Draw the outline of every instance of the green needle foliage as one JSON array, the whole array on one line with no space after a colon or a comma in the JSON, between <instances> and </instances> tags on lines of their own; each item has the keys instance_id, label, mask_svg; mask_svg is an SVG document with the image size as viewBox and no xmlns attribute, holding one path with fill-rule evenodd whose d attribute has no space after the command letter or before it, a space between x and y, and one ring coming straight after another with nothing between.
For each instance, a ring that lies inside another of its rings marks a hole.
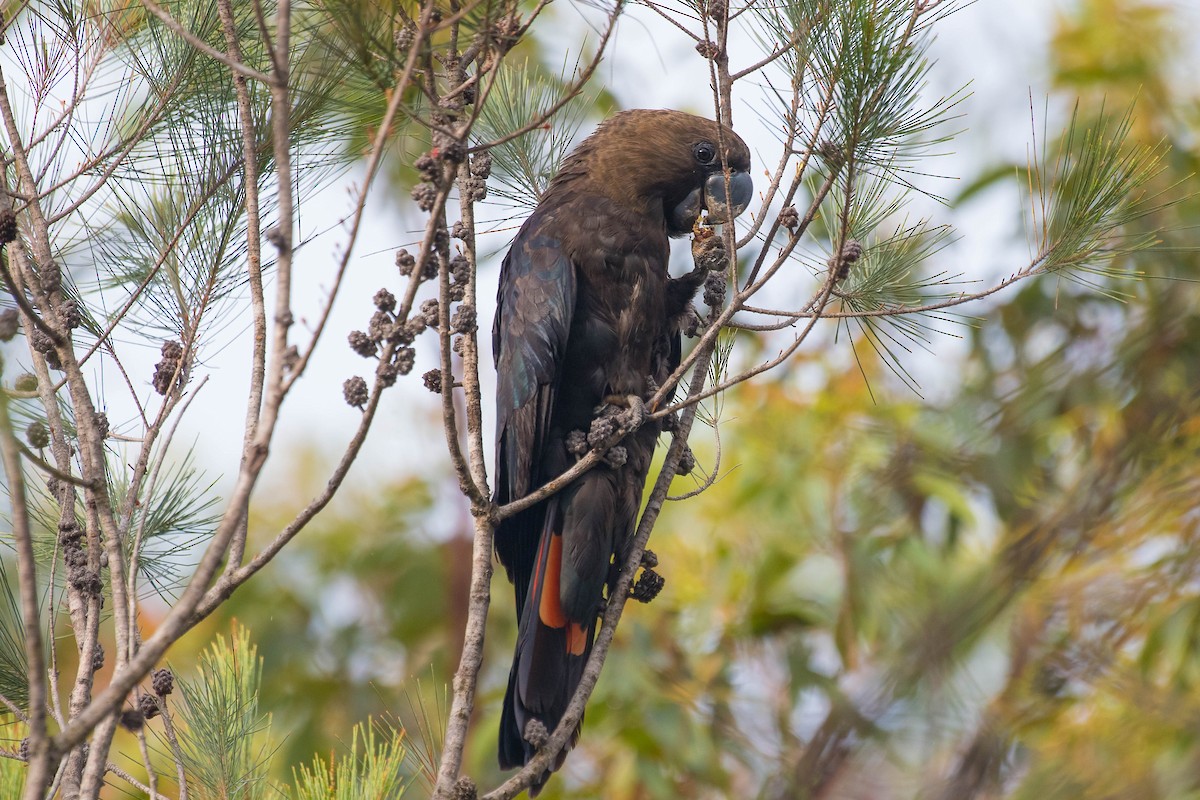
<instances>
[{"instance_id":1,"label":"green needle foliage","mask_svg":"<svg viewBox=\"0 0 1200 800\"><path fill-rule=\"evenodd\" d=\"M862 314L901 309L914 309L951 295L951 279L942 273L928 274L925 264L949 243L952 233L948 225L932 227L923 220L911 225L903 218L889 237L864 241L862 258L851 266L847 277L835 291L844 309ZM932 324L940 317L931 312L858 317L845 319L845 328L856 327L893 373L913 390L919 393L919 388L905 367L905 358L915 349L927 349L931 338L939 329Z\"/></svg>"},{"instance_id":2,"label":"green needle foliage","mask_svg":"<svg viewBox=\"0 0 1200 800\"><path fill-rule=\"evenodd\" d=\"M913 3L903 0L857 0L823 5L816 18L826 20L827 29L816 35L819 43L811 55L813 69L830 91L832 129L825 135L840 145L854 168L906 185L899 177L905 167L927 159L933 146L948 141L951 135L940 132L965 95L963 91L931 101L925 96L927 74L932 66L926 57L929 43L928 29L923 29L913 12ZM806 8L793 9L792 16L803 16Z\"/></svg>"},{"instance_id":3,"label":"green needle foliage","mask_svg":"<svg viewBox=\"0 0 1200 800\"><path fill-rule=\"evenodd\" d=\"M142 8L121 3L95 9L112 36L111 46L96 59L114 90L82 104L80 113L93 140L77 143L83 154L99 154L99 167L113 159L112 174L95 182L96 194L80 197L76 181L59 205L82 203L91 212L69 228L61 245L65 258L99 272L93 285L81 285L85 297L138 288L129 327L150 339L191 336L230 322L243 297L247 257L242 135L236 94L226 66L200 53ZM378 122L383 110L377 85L396 66L363 59L350 40L366 35L366 24L387 16L384 9L361 3L335 3L303 8L298 14L289 139L297 154L294 193L304 199L341 174L359 157L364 147L355 141ZM248 81L249 109L264 229L273 223L275 162L271 140L269 91L256 81ZM161 5L200 39L222 52L227 45L215 3L177 0ZM270 63L251 4L235 3L235 31L245 64L268 71ZM29 43L45 45L46 29L82 24L73 17L58 18L43 9L43 26L29 29L43 37ZM389 39L382 51L400 60L405 54ZM48 84L66 77L47 72L38 76ZM264 249L264 269L270 269L273 251ZM262 12L270 17L274 3L263 3ZM115 315L124 309L120 302L109 310ZM371 33L374 41L388 26ZM301 231L302 237L321 230Z\"/></svg>"},{"instance_id":4,"label":"green needle foliage","mask_svg":"<svg viewBox=\"0 0 1200 800\"><path fill-rule=\"evenodd\" d=\"M190 451L179 461L165 466L153 489L135 509L130 528L136 533L126 543L127 558L137 549L139 575L159 597L168 601L179 585L186 580L195 548L209 538L218 518L216 511L217 498L213 492L214 481L208 479L193 464L194 454ZM125 484L112 487L113 497L123 498L129 489Z\"/></svg>"},{"instance_id":5,"label":"green needle foliage","mask_svg":"<svg viewBox=\"0 0 1200 800\"><path fill-rule=\"evenodd\" d=\"M408 758L403 730L385 728L376 733L377 726L368 721L355 726L347 753L337 759L331 755L328 761L318 756L313 761L311 767L302 765L294 772L294 788L291 796L297 800L389 800L403 796L410 780L404 766Z\"/></svg>"},{"instance_id":6,"label":"green needle foliage","mask_svg":"<svg viewBox=\"0 0 1200 800\"><path fill-rule=\"evenodd\" d=\"M890 235L864 241L862 258L852 265L846 279L838 285L839 298L854 312L870 312L891 308L914 308L947 295L946 276L942 274L926 275L923 265L949 243L951 232L949 226L930 226L924 219L911 224L902 218ZM902 323L905 319L895 319L896 324Z\"/></svg>"},{"instance_id":7,"label":"green needle foliage","mask_svg":"<svg viewBox=\"0 0 1200 800\"><path fill-rule=\"evenodd\" d=\"M0 558L0 635L0 693L19 707L26 706L28 697L28 665L24 644L23 622L19 604L14 593L15 581L11 581L9 573L13 566ZM0 716L6 717L12 714L5 706L0 711Z\"/></svg>"},{"instance_id":8,"label":"green needle foliage","mask_svg":"<svg viewBox=\"0 0 1200 800\"><path fill-rule=\"evenodd\" d=\"M188 780L188 795L203 800L252 800L285 794L297 800L386 800L403 796L420 768L408 746L407 730L367 720L355 726L343 756L315 756L310 763L293 767L290 790L275 786L273 778L281 765L272 763L277 752L270 716L258 710L263 664L246 628L235 625L229 638L217 633L212 644L199 656L195 677L177 679L182 702L170 705L168 712L174 714L176 734Z\"/></svg>"},{"instance_id":9,"label":"green needle foliage","mask_svg":"<svg viewBox=\"0 0 1200 800\"><path fill-rule=\"evenodd\" d=\"M1045 271L1074 271L1115 278L1124 274L1124 262L1118 260L1115 271L1110 268L1115 258L1155 245L1158 238L1152 233L1130 231L1131 224L1164 211L1171 203L1164 201L1164 191L1153 184L1164 169L1165 145L1129 144L1134 117L1132 107L1119 117L1109 117L1102 105L1095 119L1083 120L1076 106L1068 126L1054 149L1030 167L1030 187L1037 201L1033 208L1037 250Z\"/></svg>"},{"instance_id":10,"label":"green needle foliage","mask_svg":"<svg viewBox=\"0 0 1200 800\"><path fill-rule=\"evenodd\" d=\"M0 794L6 797L18 797L25 783L25 768L21 762L9 759L0 759Z\"/></svg>"},{"instance_id":11,"label":"green needle foliage","mask_svg":"<svg viewBox=\"0 0 1200 800\"><path fill-rule=\"evenodd\" d=\"M183 702L176 707L179 726L179 741L187 774L189 795L200 800L256 800L273 796L266 780L271 748L269 742L270 716L258 710L262 663L246 629L238 626L228 639L220 633L200 657L195 677L177 680Z\"/></svg>"},{"instance_id":12,"label":"green needle foliage","mask_svg":"<svg viewBox=\"0 0 1200 800\"><path fill-rule=\"evenodd\" d=\"M587 120L608 105L599 89L590 84L567 100L559 112L551 119L528 132L492 149L497 186L489 190L510 206L514 215L526 214L534 208L563 159L576 142L580 129ZM482 141L498 140L544 117L557 104L563 100L576 76L575 70L565 70L557 76L533 60L509 62L498 72L489 101L483 108L477 130Z\"/></svg>"}]
</instances>

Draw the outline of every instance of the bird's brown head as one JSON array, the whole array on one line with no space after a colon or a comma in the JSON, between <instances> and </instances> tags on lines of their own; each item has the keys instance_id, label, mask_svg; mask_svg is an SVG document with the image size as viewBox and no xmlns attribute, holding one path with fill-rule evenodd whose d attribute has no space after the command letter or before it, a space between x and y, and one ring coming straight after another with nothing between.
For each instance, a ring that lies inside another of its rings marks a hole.
<instances>
[{"instance_id":1,"label":"bird's brown head","mask_svg":"<svg viewBox=\"0 0 1200 800\"><path fill-rule=\"evenodd\" d=\"M573 188L598 193L637 213L662 216L669 234L675 236L689 233L704 209L711 223L727 222L745 210L752 198L749 149L737 134L711 120L683 112L668 110L632 110L618 113L604 123L568 157L550 188ZM727 196L723 160L730 170ZM719 147L725 147L722 160Z\"/></svg>"}]
</instances>

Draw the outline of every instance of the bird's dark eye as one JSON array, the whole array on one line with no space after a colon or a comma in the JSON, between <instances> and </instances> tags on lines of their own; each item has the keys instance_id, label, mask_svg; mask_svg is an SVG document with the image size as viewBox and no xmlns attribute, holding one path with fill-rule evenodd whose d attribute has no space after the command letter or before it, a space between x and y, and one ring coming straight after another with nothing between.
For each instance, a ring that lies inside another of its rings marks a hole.
<instances>
[{"instance_id":1,"label":"bird's dark eye","mask_svg":"<svg viewBox=\"0 0 1200 800\"><path fill-rule=\"evenodd\" d=\"M712 164L716 155L716 149L710 142L701 142L694 146L694 156L697 162L706 166Z\"/></svg>"}]
</instances>

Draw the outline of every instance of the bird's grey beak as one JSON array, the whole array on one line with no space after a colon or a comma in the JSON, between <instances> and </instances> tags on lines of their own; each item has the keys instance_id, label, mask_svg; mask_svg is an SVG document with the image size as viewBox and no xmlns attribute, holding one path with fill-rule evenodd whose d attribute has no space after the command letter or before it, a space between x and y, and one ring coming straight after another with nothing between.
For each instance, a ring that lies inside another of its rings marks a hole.
<instances>
[{"instance_id":1,"label":"bird's grey beak","mask_svg":"<svg viewBox=\"0 0 1200 800\"><path fill-rule=\"evenodd\" d=\"M704 187L704 204L708 212L708 222L712 224L722 224L734 219L748 207L753 197L753 182L748 172L732 172L729 177L730 198L732 202L727 202L725 178L724 173L715 173L706 180Z\"/></svg>"},{"instance_id":2,"label":"bird's grey beak","mask_svg":"<svg viewBox=\"0 0 1200 800\"><path fill-rule=\"evenodd\" d=\"M673 235L680 235L690 231L697 220L703 207L703 193L701 188L696 188L687 194L683 200L672 209L669 224L669 228Z\"/></svg>"},{"instance_id":3,"label":"bird's grey beak","mask_svg":"<svg viewBox=\"0 0 1200 800\"><path fill-rule=\"evenodd\" d=\"M740 215L748 206L753 197L753 182L748 172L733 172L730 176L730 191L733 203L726 202L725 182L724 173L716 173L707 178L703 186L692 190L670 211L669 228L673 235L679 235L690 231L698 219L702 210L708 210L708 224L722 224Z\"/></svg>"}]
</instances>

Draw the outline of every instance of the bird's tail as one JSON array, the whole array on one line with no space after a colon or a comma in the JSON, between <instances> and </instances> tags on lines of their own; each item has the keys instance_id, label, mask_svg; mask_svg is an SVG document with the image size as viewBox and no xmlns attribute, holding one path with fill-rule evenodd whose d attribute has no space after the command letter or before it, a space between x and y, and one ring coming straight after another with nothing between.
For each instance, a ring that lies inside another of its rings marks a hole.
<instances>
[{"instance_id":1,"label":"bird's tail","mask_svg":"<svg viewBox=\"0 0 1200 800\"><path fill-rule=\"evenodd\" d=\"M502 713L499 740L499 762L502 769L520 768L530 760L557 726L579 684L594 640L596 617L585 623L571 621L563 610L560 594L563 538L560 527L548 520L541 541L520 623L515 653ZM569 749L575 745L579 735L578 726L568 743L556 757L551 767L533 783L529 795L536 796L552 772L560 768Z\"/></svg>"}]
</instances>

